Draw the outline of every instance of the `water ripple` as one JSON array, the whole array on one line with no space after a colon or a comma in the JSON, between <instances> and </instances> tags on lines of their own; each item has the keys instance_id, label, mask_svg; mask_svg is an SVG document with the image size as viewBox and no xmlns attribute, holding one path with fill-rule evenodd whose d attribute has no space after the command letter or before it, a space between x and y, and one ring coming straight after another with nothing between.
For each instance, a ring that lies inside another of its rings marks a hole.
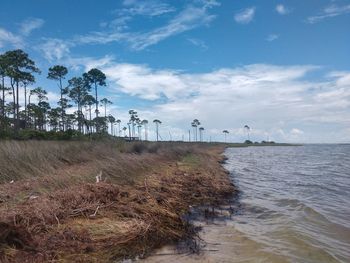
<instances>
[{"instance_id":1,"label":"water ripple","mask_svg":"<svg viewBox=\"0 0 350 263\"><path fill-rule=\"evenodd\" d=\"M350 262L350 145L309 145L301 147L265 147L231 148L226 151L227 161L226 167L231 173L233 180L242 192L241 198L242 210L233 220L232 226L249 239L261 245L262 249L283 257L288 262Z\"/></svg>"}]
</instances>

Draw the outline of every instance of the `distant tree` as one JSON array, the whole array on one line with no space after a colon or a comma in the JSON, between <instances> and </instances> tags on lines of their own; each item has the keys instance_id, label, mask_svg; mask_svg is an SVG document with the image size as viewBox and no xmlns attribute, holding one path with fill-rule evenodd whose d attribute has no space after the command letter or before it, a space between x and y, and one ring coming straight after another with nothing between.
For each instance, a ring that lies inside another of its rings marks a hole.
<instances>
[{"instance_id":1,"label":"distant tree","mask_svg":"<svg viewBox=\"0 0 350 263\"><path fill-rule=\"evenodd\" d=\"M60 91L60 100L58 103L61 108L60 112L61 114L61 130L64 130L64 120L65 112L67 105L66 101L64 101L63 95L67 94L68 92L67 88L63 87L62 81L68 73L68 69L65 67L60 65L56 65L54 66L49 68L48 74L47 78L50 79L58 81L58 83Z\"/></svg>"},{"instance_id":2,"label":"distant tree","mask_svg":"<svg viewBox=\"0 0 350 263\"><path fill-rule=\"evenodd\" d=\"M111 125L111 135L114 136L115 135L113 131L113 129L114 131L113 126L116 121L115 117L111 115L108 116L108 121Z\"/></svg>"},{"instance_id":3,"label":"distant tree","mask_svg":"<svg viewBox=\"0 0 350 263\"><path fill-rule=\"evenodd\" d=\"M144 119L144 121L143 119L141 123L144 127L145 133L145 139L147 142L148 138L148 120Z\"/></svg>"},{"instance_id":4,"label":"distant tree","mask_svg":"<svg viewBox=\"0 0 350 263\"><path fill-rule=\"evenodd\" d=\"M194 141L197 141L197 127L201 124L198 119L194 119L191 124L191 125L194 129Z\"/></svg>"},{"instance_id":5,"label":"distant tree","mask_svg":"<svg viewBox=\"0 0 350 263\"><path fill-rule=\"evenodd\" d=\"M200 138L200 142L204 141L203 140L203 133L205 129L202 127L199 128Z\"/></svg>"},{"instance_id":6,"label":"distant tree","mask_svg":"<svg viewBox=\"0 0 350 263\"><path fill-rule=\"evenodd\" d=\"M35 62L29 58L28 54L22 50L18 49L11 51L7 51L3 56L4 61L6 61L5 73L7 77L9 77L12 90L13 100L13 104L14 108L13 110L13 114L15 121L15 130L18 130L19 126L19 106L20 108L19 101L19 86L24 83L29 82L33 82L35 81L33 73L40 73L39 69L35 66Z\"/></svg>"},{"instance_id":7,"label":"distant tree","mask_svg":"<svg viewBox=\"0 0 350 263\"><path fill-rule=\"evenodd\" d=\"M247 136L248 139L246 140L250 141L250 127L247 125L245 125L244 128L246 130Z\"/></svg>"},{"instance_id":8,"label":"distant tree","mask_svg":"<svg viewBox=\"0 0 350 263\"><path fill-rule=\"evenodd\" d=\"M96 104L95 103L95 99L92 95L88 94L85 97L84 95L83 101L83 105L88 107L89 115L89 128L93 127L92 126L92 105Z\"/></svg>"},{"instance_id":9,"label":"distant tree","mask_svg":"<svg viewBox=\"0 0 350 263\"><path fill-rule=\"evenodd\" d=\"M229 135L229 131L227 130L223 130L225 141L226 144L226 137L228 133Z\"/></svg>"},{"instance_id":10,"label":"distant tree","mask_svg":"<svg viewBox=\"0 0 350 263\"><path fill-rule=\"evenodd\" d=\"M123 127L124 135L126 138L126 133L127 127Z\"/></svg>"},{"instance_id":11,"label":"distant tree","mask_svg":"<svg viewBox=\"0 0 350 263\"><path fill-rule=\"evenodd\" d=\"M106 112L107 105L111 105L113 103L106 98L102 98L104 99L100 100L101 105L104 106L104 114L105 118L107 117Z\"/></svg>"},{"instance_id":12,"label":"distant tree","mask_svg":"<svg viewBox=\"0 0 350 263\"><path fill-rule=\"evenodd\" d=\"M48 98L47 95L47 91L40 87L38 87L30 91L31 94L37 96L38 103L37 105L33 105L31 110L34 114L34 123L35 123L34 127L38 126L39 130L44 130L44 127L46 123L46 115L50 107L49 103L47 102Z\"/></svg>"},{"instance_id":13,"label":"distant tree","mask_svg":"<svg viewBox=\"0 0 350 263\"><path fill-rule=\"evenodd\" d=\"M156 140L159 141L159 126L162 122L160 120L156 119L152 121L154 122L152 123L155 123L156 127Z\"/></svg>"},{"instance_id":14,"label":"distant tree","mask_svg":"<svg viewBox=\"0 0 350 263\"><path fill-rule=\"evenodd\" d=\"M128 126L132 125L131 126L132 130L131 132L130 127L129 128L131 134L130 137L130 139L132 134L132 137L135 137L135 127L136 123L139 119L136 111L132 110L129 110L130 119L129 120L130 125Z\"/></svg>"},{"instance_id":15,"label":"distant tree","mask_svg":"<svg viewBox=\"0 0 350 263\"><path fill-rule=\"evenodd\" d=\"M99 114L98 103L99 105L98 94L98 86L106 86L106 77L104 73L101 70L94 68L83 74L84 79L91 85L94 87L95 91L96 108L95 110L96 116L97 118Z\"/></svg>"},{"instance_id":16,"label":"distant tree","mask_svg":"<svg viewBox=\"0 0 350 263\"><path fill-rule=\"evenodd\" d=\"M118 135L120 138L121 134L121 129L120 125L121 121L120 119L117 119L116 122L118 125Z\"/></svg>"},{"instance_id":17,"label":"distant tree","mask_svg":"<svg viewBox=\"0 0 350 263\"><path fill-rule=\"evenodd\" d=\"M28 76L28 79L27 79L23 81L24 91L24 118L26 122L25 123L27 122L27 116L28 118L27 109L27 86L34 83L35 79L34 80L34 76Z\"/></svg>"},{"instance_id":18,"label":"distant tree","mask_svg":"<svg viewBox=\"0 0 350 263\"><path fill-rule=\"evenodd\" d=\"M6 71L7 63L6 58L5 56L1 54L0 57L0 76L1 80L0 89L2 91L1 106L1 114L2 120L1 124L3 124L5 117L5 106L6 102L5 93L6 89L5 84ZM3 125L3 128L5 128L5 125Z\"/></svg>"},{"instance_id":19,"label":"distant tree","mask_svg":"<svg viewBox=\"0 0 350 263\"><path fill-rule=\"evenodd\" d=\"M52 108L48 113L49 124L51 128L51 130L56 131L57 131L59 124L60 113L60 109L58 108Z\"/></svg>"},{"instance_id":20,"label":"distant tree","mask_svg":"<svg viewBox=\"0 0 350 263\"><path fill-rule=\"evenodd\" d=\"M74 77L68 81L70 87L69 96L72 100L77 106L77 116L78 128L79 132L82 132L83 118L82 108L84 100L84 99L88 94L89 90L89 86L85 85L85 81L80 77Z\"/></svg>"}]
</instances>

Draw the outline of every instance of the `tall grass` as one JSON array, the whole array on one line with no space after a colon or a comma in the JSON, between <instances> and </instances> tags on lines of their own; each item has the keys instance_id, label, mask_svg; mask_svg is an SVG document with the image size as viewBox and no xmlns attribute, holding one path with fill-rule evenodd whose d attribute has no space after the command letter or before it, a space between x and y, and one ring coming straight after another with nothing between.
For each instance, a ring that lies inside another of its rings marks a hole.
<instances>
[{"instance_id":1,"label":"tall grass","mask_svg":"<svg viewBox=\"0 0 350 263\"><path fill-rule=\"evenodd\" d=\"M193 237L195 233L191 224L183 217L184 213L188 213L191 206L202 205L217 205L233 193L234 189L227 175L219 164L222 148L214 150L200 144L170 143L131 143L110 141L96 142L23 141L0 142L0 153L2 157L0 162L1 176L3 182L0 186L0 261L5 260L13 262L50 262L54 259L64 262L111 262L140 255L144 256L153 249L162 245ZM95 176L102 172L102 182L95 183ZM15 183L8 183L15 178Z\"/></svg>"}]
</instances>

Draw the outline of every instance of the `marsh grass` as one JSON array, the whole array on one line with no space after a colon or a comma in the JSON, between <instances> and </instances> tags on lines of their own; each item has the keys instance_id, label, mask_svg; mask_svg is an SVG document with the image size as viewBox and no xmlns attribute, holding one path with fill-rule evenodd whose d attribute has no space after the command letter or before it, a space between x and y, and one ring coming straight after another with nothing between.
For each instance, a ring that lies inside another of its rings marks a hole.
<instances>
[{"instance_id":1,"label":"marsh grass","mask_svg":"<svg viewBox=\"0 0 350 263\"><path fill-rule=\"evenodd\" d=\"M191 223L185 220L183 215L190 212L190 207L200 205L219 205L235 192L226 173L219 164L223 147L213 147L202 144L168 143L129 143L117 141L92 142L34 141L7 141L0 143L0 166L1 172L0 197L0 222L8 226L9 231L0 232L0 261L19 262L69 262L73 259L78 262L107 262L148 255L152 250L162 245L195 238L195 231ZM95 176L102 171L102 182L96 183ZM13 239L20 240L13 244Z\"/></svg>"}]
</instances>

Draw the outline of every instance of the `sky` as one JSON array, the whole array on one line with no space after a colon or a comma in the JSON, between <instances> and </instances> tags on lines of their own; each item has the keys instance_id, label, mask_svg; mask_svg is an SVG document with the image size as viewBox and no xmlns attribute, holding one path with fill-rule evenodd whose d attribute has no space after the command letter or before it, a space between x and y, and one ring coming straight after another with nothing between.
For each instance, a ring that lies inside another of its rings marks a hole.
<instances>
[{"instance_id":1,"label":"sky","mask_svg":"<svg viewBox=\"0 0 350 263\"><path fill-rule=\"evenodd\" d=\"M59 90L56 83L46 78L48 68L57 64L66 66L69 70L66 81L95 67L103 71L107 77L107 86L100 89L100 98L107 97L114 103L108 107L108 113L122 120L122 126L126 126L129 109L137 110L141 119L150 120L150 140L155 138L153 119L161 120L160 134L163 140L176 140L187 139L192 119L199 119L204 130L204 141L224 141L223 130L229 130L228 141L240 142L248 138L243 126L251 126L250 136L253 141L270 140L281 142L310 143L335 143L350 142L350 0L307 0L303 1L255 0L186 0L180 1L143 0L105 1L89 0L62 0L58 1L36 0L2 0L0 12L0 53L19 48L28 53L42 71L33 87L40 86L48 90L50 103L57 105Z\"/></svg>"}]
</instances>

